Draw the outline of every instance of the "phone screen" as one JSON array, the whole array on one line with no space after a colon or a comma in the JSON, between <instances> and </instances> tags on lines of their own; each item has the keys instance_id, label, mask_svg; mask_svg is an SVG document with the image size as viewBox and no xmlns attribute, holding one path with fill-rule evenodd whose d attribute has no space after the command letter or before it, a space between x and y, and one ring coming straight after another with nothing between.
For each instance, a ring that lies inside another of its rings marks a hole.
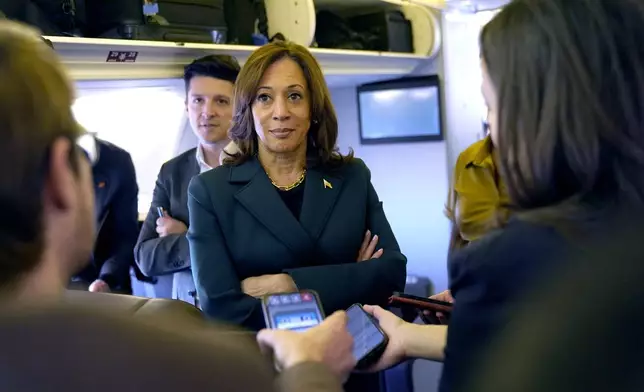
<instances>
[{"instance_id":1,"label":"phone screen","mask_svg":"<svg viewBox=\"0 0 644 392\"><path fill-rule=\"evenodd\" d=\"M305 291L296 293L275 294L265 297L263 301L263 305L265 320L268 328L277 329L282 329L296 331L304 331L321 323L324 318L323 312L316 294L310 291Z\"/></svg>"},{"instance_id":2,"label":"phone screen","mask_svg":"<svg viewBox=\"0 0 644 392\"><path fill-rule=\"evenodd\" d=\"M354 345L353 352L354 356L358 362L365 358L375 350L381 348L388 340L386 336L376 324L376 321L357 304L352 306L347 310L348 324L348 330L354 340Z\"/></svg>"}]
</instances>

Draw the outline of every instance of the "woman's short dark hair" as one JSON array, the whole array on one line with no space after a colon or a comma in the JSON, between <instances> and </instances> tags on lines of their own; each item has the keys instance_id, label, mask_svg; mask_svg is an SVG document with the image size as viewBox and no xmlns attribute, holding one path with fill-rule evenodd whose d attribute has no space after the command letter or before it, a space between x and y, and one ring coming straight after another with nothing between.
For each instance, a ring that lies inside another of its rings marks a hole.
<instances>
[{"instance_id":1,"label":"woman's short dark hair","mask_svg":"<svg viewBox=\"0 0 644 392\"><path fill-rule=\"evenodd\" d=\"M480 38L481 55L497 93L498 103L498 145L501 173L507 185L511 201L518 210L551 212L565 215L569 211L592 211L615 202L643 205L644 198L644 2L640 0L514 0L497 14L483 29Z\"/></svg>"},{"instance_id":2,"label":"woman's short dark hair","mask_svg":"<svg viewBox=\"0 0 644 392\"><path fill-rule=\"evenodd\" d=\"M253 52L242 68L235 84L233 119L233 124L229 132L230 137L239 148L239 152L229 155L223 162L227 164L238 164L247 160L258 152L258 140L254 125L252 110L252 105L256 98L261 79L266 71L271 65L284 58L290 58L300 66L304 74L311 99L310 104L310 111L311 125L309 130L307 142L307 162L309 166L323 165L332 166L342 164L353 157L352 151L346 157L340 154L336 145L338 133L338 125L336 113L332 104L329 91L321 69L318 63L311 53L303 46L288 41L276 41L261 47Z\"/></svg>"}]
</instances>

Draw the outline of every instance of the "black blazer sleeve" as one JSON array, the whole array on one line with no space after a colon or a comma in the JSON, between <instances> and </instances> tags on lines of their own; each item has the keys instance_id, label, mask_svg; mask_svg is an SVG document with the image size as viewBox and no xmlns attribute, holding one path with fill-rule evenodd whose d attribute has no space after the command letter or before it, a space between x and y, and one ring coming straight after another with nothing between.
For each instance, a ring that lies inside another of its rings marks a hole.
<instances>
[{"instance_id":1,"label":"black blazer sleeve","mask_svg":"<svg viewBox=\"0 0 644 392\"><path fill-rule=\"evenodd\" d=\"M367 228L375 235L379 236L378 248L385 250L380 258L359 262L352 260L339 260L335 263L328 265L298 268L284 271L292 277L297 286L315 290L319 295L322 303L329 309L340 309L345 308L356 302L364 304L384 304L394 291L404 291L406 279L406 258L401 252L396 239L384 212L382 204L371 182L370 172L363 163L362 172L368 185L367 206Z\"/></svg>"},{"instance_id":2,"label":"black blazer sleeve","mask_svg":"<svg viewBox=\"0 0 644 392\"><path fill-rule=\"evenodd\" d=\"M202 309L209 317L221 319L237 325L244 325L252 329L261 329L265 326L260 300L243 293L240 280L234 268L217 215L213 209L213 203L204 185L201 177L197 176L191 180L188 190L188 202L190 222L188 236L190 240L190 251L193 259L192 270L198 296ZM207 283L217 281L217 293L212 292ZM222 307L223 303L231 305Z\"/></svg>"},{"instance_id":3,"label":"black blazer sleeve","mask_svg":"<svg viewBox=\"0 0 644 392\"><path fill-rule=\"evenodd\" d=\"M450 318L443 371L439 391L460 391L481 366L492 344L502 333L515 313L524 305L523 296L535 287L539 287L540 278L550 276L550 268L558 263L566 247L565 239L550 227L515 220L503 229L497 230L455 252L448 262L450 289L455 301L455 306Z\"/></svg>"},{"instance_id":4,"label":"black blazer sleeve","mask_svg":"<svg viewBox=\"0 0 644 392\"><path fill-rule=\"evenodd\" d=\"M123 181L113 201L107 218L108 222L104 222L104 227L112 232L106 234L112 241L111 252L103 264L98 279L104 280L112 289L121 287L129 281L129 270L132 263L132 249L136 241L138 229L138 188L134 166L129 154L123 165L120 177Z\"/></svg>"},{"instance_id":5,"label":"black blazer sleeve","mask_svg":"<svg viewBox=\"0 0 644 392\"><path fill-rule=\"evenodd\" d=\"M190 267L190 254L188 242L185 234L170 235L162 238L159 237L156 231L156 221L158 217L157 207L161 207L172 216L170 197L164 182L166 176L162 167L156 182L151 206L141 230L134 250L136 262L143 274L149 277L159 276L173 273Z\"/></svg>"}]
</instances>

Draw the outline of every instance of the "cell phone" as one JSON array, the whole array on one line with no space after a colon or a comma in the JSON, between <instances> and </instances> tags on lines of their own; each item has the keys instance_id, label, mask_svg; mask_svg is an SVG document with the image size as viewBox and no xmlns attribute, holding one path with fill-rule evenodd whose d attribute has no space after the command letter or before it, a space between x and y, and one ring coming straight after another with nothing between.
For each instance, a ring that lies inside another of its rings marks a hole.
<instances>
[{"instance_id":1,"label":"cell phone","mask_svg":"<svg viewBox=\"0 0 644 392\"><path fill-rule=\"evenodd\" d=\"M157 212L159 217L162 218L164 217L164 209L161 207L157 207Z\"/></svg>"},{"instance_id":2,"label":"cell phone","mask_svg":"<svg viewBox=\"0 0 644 392\"><path fill-rule=\"evenodd\" d=\"M442 301L396 292L389 298L389 307L403 308L410 307L415 308L418 310L428 310L434 312L441 312L446 314L450 314L454 304L448 302Z\"/></svg>"},{"instance_id":3,"label":"cell phone","mask_svg":"<svg viewBox=\"0 0 644 392\"><path fill-rule=\"evenodd\" d=\"M357 362L356 368L362 369L376 363L386 348L389 340L388 337L380 327L377 320L365 311L360 304L353 304L347 311L348 322L347 327L354 340L353 354Z\"/></svg>"},{"instance_id":4,"label":"cell phone","mask_svg":"<svg viewBox=\"0 0 644 392\"><path fill-rule=\"evenodd\" d=\"M311 290L305 290L297 292L274 294L267 295L262 298L262 307L267 328L274 329L282 329L296 331L304 331L317 325L323 321L324 315L322 307L317 293Z\"/></svg>"}]
</instances>

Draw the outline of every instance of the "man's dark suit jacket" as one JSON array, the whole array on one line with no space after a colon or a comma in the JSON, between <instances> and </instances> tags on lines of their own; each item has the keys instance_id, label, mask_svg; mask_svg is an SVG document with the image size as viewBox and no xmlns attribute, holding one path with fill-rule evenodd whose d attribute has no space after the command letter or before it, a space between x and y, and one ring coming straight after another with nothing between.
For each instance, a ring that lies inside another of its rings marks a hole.
<instances>
[{"instance_id":1,"label":"man's dark suit jacket","mask_svg":"<svg viewBox=\"0 0 644 392\"><path fill-rule=\"evenodd\" d=\"M99 159L93 168L95 196L95 209L97 224L97 237L92 261L88 266L75 276L74 280L82 282L87 285L98 279L104 280L113 291L126 292L131 291L129 271L134 262L132 251L138 235L138 188L134 166L130 154L126 151L110 143L97 139L97 147L99 151Z\"/></svg>"},{"instance_id":2,"label":"man's dark suit jacket","mask_svg":"<svg viewBox=\"0 0 644 392\"><path fill-rule=\"evenodd\" d=\"M493 346L494 341L505 334L504 329L515 314L522 308L525 295L543 284L543 279L551 278L556 272L554 268L565 262L575 246L554 227L523 221L513 217L506 227L470 244L453 255L449 262L450 288L455 301L455 307L450 319L440 392L462 391L465 385L484 363L488 349Z\"/></svg>"},{"instance_id":3,"label":"man's dark suit jacket","mask_svg":"<svg viewBox=\"0 0 644 392\"><path fill-rule=\"evenodd\" d=\"M188 186L192 178L200 172L196 157L196 149L193 148L167 162L161 167L153 194L153 198L151 206L141 230L135 249L135 260L144 275L151 277L173 274L173 298L182 300L195 304L196 293L191 271L190 250L185 234L175 235L160 238L156 231L156 221L159 216L156 207L162 207L171 217L180 221L188 226L189 222L188 203Z\"/></svg>"},{"instance_id":4,"label":"man's dark suit jacket","mask_svg":"<svg viewBox=\"0 0 644 392\"><path fill-rule=\"evenodd\" d=\"M331 170L310 168L307 172L300 221L295 218L282 200L256 158L237 166L224 165L195 177L189 187L190 226L188 235L192 257L192 268L202 309L210 317L223 320L255 330L265 327L260 300L241 292L241 280L268 274L288 273L299 289L317 290L326 313L347 308L354 303L384 304L393 291L403 291L406 278L406 258L401 252L370 179L370 172L362 160L356 159L337 169ZM378 247L384 249L384 254L378 259L356 262L357 256L367 228L379 237Z\"/></svg>"}]
</instances>

